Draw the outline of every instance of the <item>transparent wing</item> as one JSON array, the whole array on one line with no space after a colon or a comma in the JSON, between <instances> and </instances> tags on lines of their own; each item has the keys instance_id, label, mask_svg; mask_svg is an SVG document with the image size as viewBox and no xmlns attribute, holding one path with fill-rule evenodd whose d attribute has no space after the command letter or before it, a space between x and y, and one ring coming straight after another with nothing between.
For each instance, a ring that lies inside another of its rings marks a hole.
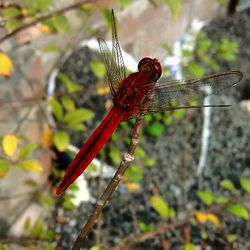
<instances>
[{"instance_id":1,"label":"transparent wing","mask_svg":"<svg viewBox=\"0 0 250 250\"><path fill-rule=\"evenodd\" d=\"M113 9L111 13L112 35L112 53L109 49L105 41L104 40L99 38L98 41L101 54L102 55L106 70L108 79L109 80L110 88L112 94L115 95L117 89L118 89L119 85L124 78L126 77L126 73L123 59L121 51L119 44L116 27L116 22L115 17Z\"/></svg>"},{"instance_id":2,"label":"transparent wing","mask_svg":"<svg viewBox=\"0 0 250 250\"><path fill-rule=\"evenodd\" d=\"M200 106L192 106L192 102L196 102L200 100L204 97L215 93L221 91L234 85L240 81L244 75L239 71L229 71L227 72L221 73L204 77L200 79L183 80L179 80L168 82L161 81L157 83L152 92L148 96L149 102L146 108L147 111L142 107L140 112L155 112L166 111L176 109L185 108L202 107ZM220 105L213 105L216 106L222 106Z\"/></svg>"}]
</instances>

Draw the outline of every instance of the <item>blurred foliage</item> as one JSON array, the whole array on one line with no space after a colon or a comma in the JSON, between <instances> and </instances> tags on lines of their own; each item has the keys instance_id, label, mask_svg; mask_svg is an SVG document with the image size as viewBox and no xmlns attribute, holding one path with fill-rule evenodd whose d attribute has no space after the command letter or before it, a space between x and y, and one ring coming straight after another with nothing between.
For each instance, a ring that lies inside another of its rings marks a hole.
<instances>
[{"instance_id":1,"label":"blurred foliage","mask_svg":"<svg viewBox=\"0 0 250 250\"><path fill-rule=\"evenodd\" d=\"M70 141L70 131L86 131L86 122L94 118L94 112L86 108L78 107L71 94L86 90L83 86L75 82L63 73L59 73L57 79L60 85L64 87L65 91L64 95L47 98L47 104L51 109L57 125L52 129L44 129L44 145L37 145L20 136L13 134L4 135L1 140L0 178L5 176L11 167L37 172L42 171L42 167L35 159L36 150L40 147L48 148L53 145L61 152L66 151ZM190 212L192 221L200 230L200 239L207 240L216 236L216 232L222 226L220 213L209 212L208 209L212 210L212 206L221 206L222 211L240 219L249 220L249 210L247 205L238 198L250 192L250 179L243 177L240 181L241 189L237 189L230 180L222 180L220 186L225 190L220 194L214 194L208 190L201 190L197 192L197 196L202 202L200 210ZM53 13L54 3L50 0L22 0L19 4L7 5L0 10L2 25L6 30L10 34L32 23L44 35L70 32L72 28L68 16L64 13ZM202 31L198 36L193 50L183 49L183 70L196 77L202 77L208 69L212 71L218 71L220 61L230 62L234 60L238 51L238 44L225 38L215 41L210 40ZM124 182L128 190L136 193L140 185L146 167L151 167L155 166L155 160L142 146L138 146L135 153L137 161L129 167L125 174ZM177 110L172 112L167 112L145 116L144 119L145 127L142 133L152 137L158 137L163 135L167 127L172 125L174 120L183 119L186 114L185 110ZM49 230L44 222L40 220L34 222L27 218L24 228L25 232L24 236L41 240L45 249L55 249L50 242L55 240L55 233ZM152 195L149 199L149 204L162 221L171 221L178 218L178 214L161 195ZM134 124L134 120L125 123L121 123L117 131L113 134L111 141L117 141L124 137L124 148L130 143L131 128ZM0 75L6 78L10 77L13 71L13 63L11 57L6 53L0 52ZM110 161L116 166L120 163L122 154L121 150L110 143L105 150L105 160ZM60 200L62 206L66 209L74 209L75 192L79 187L74 183ZM90 67L95 76L101 81L106 76L105 65L100 61L90 61ZM162 0L161 3L168 7L175 19L181 12L181 0ZM35 199L45 206L54 207L57 200L53 195L44 195L38 194ZM87 18L92 8L92 4L84 4L76 7L82 23L87 22L83 15ZM44 44L43 53L63 53L65 49L53 44ZM99 8L108 29L111 30L110 9L106 8ZM138 227L143 234L155 229L155 225L139 222ZM179 249L191 250L198 248L191 242L185 242ZM126 8L135 1L129 0L121 1L117 1L120 8ZM64 172L54 168L52 173L58 180L62 178ZM228 241L237 241L237 234L227 234ZM32 180L27 179L25 184L37 188L36 183ZM168 55L172 54L171 47L165 44L164 47ZM10 249L8 245L0 243L0 249ZM52 12L46 20L38 18ZM92 246L92 250L100 249L99 246ZM155 5L160 4L152 0L151 3ZM224 0L216 0L221 4ZM90 170L95 172L95 166ZM210 232L211 226L214 231Z\"/></svg>"}]
</instances>

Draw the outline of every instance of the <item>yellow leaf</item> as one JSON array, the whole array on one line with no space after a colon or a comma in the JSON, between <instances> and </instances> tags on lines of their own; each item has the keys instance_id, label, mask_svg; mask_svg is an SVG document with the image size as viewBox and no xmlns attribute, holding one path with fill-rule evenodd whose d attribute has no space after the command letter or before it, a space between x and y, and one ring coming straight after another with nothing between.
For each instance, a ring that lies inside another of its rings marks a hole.
<instances>
[{"instance_id":1,"label":"yellow leaf","mask_svg":"<svg viewBox=\"0 0 250 250\"><path fill-rule=\"evenodd\" d=\"M52 132L50 128L45 128L47 129L44 129L42 137L42 143L43 147L48 148L52 145Z\"/></svg>"},{"instance_id":2,"label":"yellow leaf","mask_svg":"<svg viewBox=\"0 0 250 250\"><path fill-rule=\"evenodd\" d=\"M199 223L205 223L207 221L207 217L206 213L201 213L203 212L196 211L195 214L196 218Z\"/></svg>"},{"instance_id":3,"label":"yellow leaf","mask_svg":"<svg viewBox=\"0 0 250 250\"><path fill-rule=\"evenodd\" d=\"M45 25L41 25L40 28L41 31L47 33L53 33L54 32L49 26Z\"/></svg>"},{"instance_id":4,"label":"yellow leaf","mask_svg":"<svg viewBox=\"0 0 250 250\"><path fill-rule=\"evenodd\" d=\"M13 65L12 61L7 54L0 52L0 75L5 76L3 77L8 78L11 74L13 69Z\"/></svg>"},{"instance_id":5,"label":"yellow leaf","mask_svg":"<svg viewBox=\"0 0 250 250\"><path fill-rule=\"evenodd\" d=\"M18 142L17 136L9 134L11 135L6 135L3 139L2 146L3 144L3 149L6 154L6 155L10 156L14 155L15 152L17 148Z\"/></svg>"},{"instance_id":6,"label":"yellow leaf","mask_svg":"<svg viewBox=\"0 0 250 250\"><path fill-rule=\"evenodd\" d=\"M39 162L35 160L25 160L19 163L23 166L22 167L30 171L36 172L40 172L44 170L43 169Z\"/></svg>"},{"instance_id":7,"label":"yellow leaf","mask_svg":"<svg viewBox=\"0 0 250 250\"><path fill-rule=\"evenodd\" d=\"M102 95L100 96L105 95L111 92L110 91L110 90L108 86L107 87L105 86L103 87L98 87L96 91L98 95Z\"/></svg>"},{"instance_id":8,"label":"yellow leaf","mask_svg":"<svg viewBox=\"0 0 250 250\"><path fill-rule=\"evenodd\" d=\"M23 16L27 16L29 14L29 10L27 8L23 8L21 9L21 13Z\"/></svg>"},{"instance_id":9,"label":"yellow leaf","mask_svg":"<svg viewBox=\"0 0 250 250\"><path fill-rule=\"evenodd\" d=\"M207 220L211 222L215 225L218 226L220 226L220 221L218 217L214 214L210 213L208 213L207 216Z\"/></svg>"},{"instance_id":10,"label":"yellow leaf","mask_svg":"<svg viewBox=\"0 0 250 250\"><path fill-rule=\"evenodd\" d=\"M132 182L128 182L127 184L126 182L126 186L128 190L132 192L136 192L138 189L138 185L137 184Z\"/></svg>"},{"instance_id":11,"label":"yellow leaf","mask_svg":"<svg viewBox=\"0 0 250 250\"><path fill-rule=\"evenodd\" d=\"M208 221L212 223L216 226L220 226L220 221L219 219L215 214L211 213L205 213L197 211L195 213L196 218L199 223L204 223L208 222Z\"/></svg>"}]
</instances>

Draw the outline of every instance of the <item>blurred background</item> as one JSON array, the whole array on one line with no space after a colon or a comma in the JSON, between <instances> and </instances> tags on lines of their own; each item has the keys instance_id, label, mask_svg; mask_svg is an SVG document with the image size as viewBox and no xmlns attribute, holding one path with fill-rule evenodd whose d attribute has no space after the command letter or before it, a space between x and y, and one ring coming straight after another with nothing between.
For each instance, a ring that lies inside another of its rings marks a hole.
<instances>
[{"instance_id":1,"label":"blurred background","mask_svg":"<svg viewBox=\"0 0 250 250\"><path fill-rule=\"evenodd\" d=\"M122 181L105 207L101 217L81 249L101 250L106 249L185 249L250 249L249 203L250 199L250 113L250 74L248 69L250 56L250 1L244 0L134 0L72 1L34 0L0 1L0 140L0 249L71 249L79 231L90 215L98 198L109 183L129 146L135 120L122 122L103 149L80 178L60 197L56 196L55 191L69 164L78 150L92 133L112 106L112 98L106 76L106 71L99 50L97 38L103 38L111 45L111 23L110 14L113 7L117 21L118 36L128 74L137 71L137 62L144 57L158 58L164 71L160 81L183 79L203 78L207 75L233 70L241 71L244 77L237 85L201 100L201 105L231 104L228 108L185 109L151 114L144 117L144 121L135 155L135 160L127 170Z\"/></svg>"}]
</instances>

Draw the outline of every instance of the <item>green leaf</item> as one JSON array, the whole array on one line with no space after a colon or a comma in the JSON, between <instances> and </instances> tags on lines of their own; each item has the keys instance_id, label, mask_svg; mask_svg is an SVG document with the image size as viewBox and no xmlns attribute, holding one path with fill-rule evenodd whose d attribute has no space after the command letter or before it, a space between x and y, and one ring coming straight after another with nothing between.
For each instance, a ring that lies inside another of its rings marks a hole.
<instances>
[{"instance_id":1,"label":"green leaf","mask_svg":"<svg viewBox=\"0 0 250 250\"><path fill-rule=\"evenodd\" d=\"M203 202L204 203L209 206L213 204L214 198L213 194L211 192L207 191L199 191L198 194L198 196Z\"/></svg>"},{"instance_id":2,"label":"green leaf","mask_svg":"<svg viewBox=\"0 0 250 250\"><path fill-rule=\"evenodd\" d=\"M33 172L39 172L43 171L43 168L39 162L35 160L23 160L18 163L18 167L20 167Z\"/></svg>"},{"instance_id":3,"label":"green leaf","mask_svg":"<svg viewBox=\"0 0 250 250\"><path fill-rule=\"evenodd\" d=\"M187 67L186 67L192 74L193 75L196 77L200 77L204 76L205 72L205 69L203 67L196 63L189 63Z\"/></svg>"},{"instance_id":4,"label":"green leaf","mask_svg":"<svg viewBox=\"0 0 250 250\"><path fill-rule=\"evenodd\" d=\"M80 108L78 109L77 109L67 113L64 117L64 122L69 123L78 123L86 121L92 119L94 117L94 113L90 110L85 108Z\"/></svg>"},{"instance_id":5,"label":"green leaf","mask_svg":"<svg viewBox=\"0 0 250 250\"><path fill-rule=\"evenodd\" d=\"M98 246L93 246L89 249L92 250L100 250L102 249Z\"/></svg>"},{"instance_id":6,"label":"green leaf","mask_svg":"<svg viewBox=\"0 0 250 250\"><path fill-rule=\"evenodd\" d=\"M7 161L9 160L0 159L0 178L5 176L8 172L9 171L11 166L11 162Z\"/></svg>"},{"instance_id":7,"label":"green leaf","mask_svg":"<svg viewBox=\"0 0 250 250\"><path fill-rule=\"evenodd\" d=\"M121 153L119 149L117 148L119 147L110 146L109 155L115 165L116 165L120 164L121 160Z\"/></svg>"},{"instance_id":8,"label":"green leaf","mask_svg":"<svg viewBox=\"0 0 250 250\"><path fill-rule=\"evenodd\" d=\"M224 204L230 201L229 200L227 197L221 196L214 196L214 202L218 204Z\"/></svg>"},{"instance_id":9,"label":"green leaf","mask_svg":"<svg viewBox=\"0 0 250 250\"><path fill-rule=\"evenodd\" d=\"M64 95L61 99L62 104L67 111L71 111L75 110L75 105L74 101L70 98L65 96Z\"/></svg>"},{"instance_id":10,"label":"green leaf","mask_svg":"<svg viewBox=\"0 0 250 250\"><path fill-rule=\"evenodd\" d=\"M100 11L104 18L105 22L106 25L109 31L113 30L112 29L112 26L111 13L109 8L101 8ZM119 26L117 20L116 21L117 30L119 30Z\"/></svg>"},{"instance_id":11,"label":"green leaf","mask_svg":"<svg viewBox=\"0 0 250 250\"><path fill-rule=\"evenodd\" d=\"M250 193L250 179L246 178L241 178L240 181L241 187L248 193Z\"/></svg>"},{"instance_id":12,"label":"green leaf","mask_svg":"<svg viewBox=\"0 0 250 250\"><path fill-rule=\"evenodd\" d=\"M155 159L151 157L152 158L147 158L145 161L145 166L150 167L154 166L155 164Z\"/></svg>"},{"instance_id":13,"label":"green leaf","mask_svg":"<svg viewBox=\"0 0 250 250\"><path fill-rule=\"evenodd\" d=\"M51 0L35 0L33 1L32 2L32 8L38 11L47 11L51 5Z\"/></svg>"},{"instance_id":14,"label":"green leaf","mask_svg":"<svg viewBox=\"0 0 250 250\"><path fill-rule=\"evenodd\" d=\"M198 249L195 245L191 243L187 243L187 244L181 246L180 249L181 250L198 250Z\"/></svg>"},{"instance_id":15,"label":"green leaf","mask_svg":"<svg viewBox=\"0 0 250 250\"><path fill-rule=\"evenodd\" d=\"M47 46L43 48L43 51L48 53L51 52L60 52L61 50L61 48L59 46L51 44L47 45Z\"/></svg>"},{"instance_id":16,"label":"green leaf","mask_svg":"<svg viewBox=\"0 0 250 250\"><path fill-rule=\"evenodd\" d=\"M30 232L31 226L31 220L29 217L25 220L24 227L25 232L28 232L26 233Z\"/></svg>"},{"instance_id":17,"label":"green leaf","mask_svg":"<svg viewBox=\"0 0 250 250\"><path fill-rule=\"evenodd\" d=\"M181 0L163 0L163 3L168 6L173 16L176 17L180 14L181 6Z\"/></svg>"},{"instance_id":18,"label":"green leaf","mask_svg":"<svg viewBox=\"0 0 250 250\"><path fill-rule=\"evenodd\" d=\"M69 122L67 125L67 127L76 131L84 131L86 130L86 126L80 122Z\"/></svg>"},{"instance_id":19,"label":"green leaf","mask_svg":"<svg viewBox=\"0 0 250 250\"><path fill-rule=\"evenodd\" d=\"M152 207L156 210L163 219L167 219L169 214L169 210L168 203L159 195L155 195L150 197L150 203Z\"/></svg>"},{"instance_id":20,"label":"green leaf","mask_svg":"<svg viewBox=\"0 0 250 250\"><path fill-rule=\"evenodd\" d=\"M69 77L62 73L59 73L57 77L59 80L65 87L69 93L73 93L78 91L83 90L83 86L79 85L80 84L75 83L69 79Z\"/></svg>"},{"instance_id":21,"label":"green leaf","mask_svg":"<svg viewBox=\"0 0 250 250\"><path fill-rule=\"evenodd\" d=\"M62 130L58 130L53 133L53 142L57 149L61 152L67 151L66 150L68 145L70 141L70 139L69 135L66 131Z\"/></svg>"},{"instance_id":22,"label":"green leaf","mask_svg":"<svg viewBox=\"0 0 250 250\"><path fill-rule=\"evenodd\" d=\"M30 143L26 145L22 148L20 150L18 158L20 160L22 160L26 158L32 154L37 147L37 144L34 143Z\"/></svg>"},{"instance_id":23,"label":"green leaf","mask_svg":"<svg viewBox=\"0 0 250 250\"><path fill-rule=\"evenodd\" d=\"M142 222L139 223L139 228L141 232L145 233L150 231L154 229L154 225L150 224L146 224Z\"/></svg>"},{"instance_id":24,"label":"green leaf","mask_svg":"<svg viewBox=\"0 0 250 250\"><path fill-rule=\"evenodd\" d=\"M91 11L92 7L92 4L90 3L86 3L82 5L81 5L80 9L85 12L87 13Z\"/></svg>"},{"instance_id":25,"label":"green leaf","mask_svg":"<svg viewBox=\"0 0 250 250\"><path fill-rule=\"evenodd\" d=\"M53 22L54 28L59 32L66 32L70 30L70 25L68 19L65 15L60 14L58 15L53 16L52 20Z\"/></svg>"},{"instance_id":26,"label":"green leaf","mask_svg":"<svg viewBox=\"0 0 250 250\"><path fill-rule=\"evenodd\" d=\"M124 176L129 180L136 183L139 183L143 177L144 170L143 172L143 170L140 166L132 164L126 171Z\"/></svg>"},{"instance_id":27,"label":"green leaf","mask_svg":"<svg viewBox=\"0 0 250 250\"><path fill-rule=\"evenodd\" d=\"M43 204L44 205L50 206L54 206L55 204L55 199L51 196L49 196L39 195L37 198L39 202Z\"/></svg>"},{"instance_id":28,"label":"green leaf","mask_svg":"<svg viewBox=\"0 0 250 250\"><path fill-rule=\"evenodd\" d=\"M38 220L35 224L31 230L31 235L34 237L40 238L43 234L45 230L45 226L43 221L42 220Z\"/></svg>"},{"instance_id":29,"label":"green leaf","mask_svg":"<svg viewBox=\"0 0 250 250\"><path fill-rule=\"evenodd\" d=\"M74 204L70 198L68 198L64 200L62 205L63 205L64 208L67 209L71 210L74 209L75 205L74 207Z\"/></svg>"},{"instance_id":30,"label":"green leaf","mask_svg":"<svg viewBox=\"0 0 250 250\"><path fill-rule=\"evenodd\" d=\"M22 26L22 23L15 18L10 18L12 19L8 19L6 23L6 27L9 32L11 32L17 29Z\"/></svg>"},{"instance_id":31,"label":"green leaf","mask_svg":"<svg viewBox=\"0 0 250 250\"><path fill-rule=\"evenodd\" d=\"M56 14L53 18L53 22L55 29L59 32L65 32L69 31L70 27L70 25L68 19L65 15L61 14L57 15Z\"/></svg>"},{"instance_id":32,"label":"green leaf","mask_svg":"<svg viewBox=\"0 0 250 250\"><path fill-rule=\"evenodd\" d=\"M249 213L247 209L241 205L237 204L232 204L228 206L227 205L226 209L228 212L237 217L247 220L249 219Z\"/></svg>"},{"instance_id":33,"label":"green leaf","mask_svg":"<svg viewBox=\"0 0 250 250\"><path fill-rule=\"evenodd\" d=\"M6 7L8 8L4 8L2 11L3 15L8 18L12 18L15 17L20 16L21 12L20 13L20 9L13 7Z\"/></svg>"},{"instance_id":34,"label":"green leaf","mask_svg":"<svg viewBox=\"0 0 250 250\"><path fill-rule=\"evenodd\" d=\"M60 103L56 100L52 98L48 100L48 102L52 109L53 113L58 121L61 121L63 116L63 109Z\"/></svg>"},{"instance_id":35,"label":"green leaf","mask_svg":"<svg viewBox=\"0 0 250 250\"><path fill-rule=\"evenodd\" d=\"M135 152L135 156L139 158L144 158L146 155L146 153L142 147L138 146L137 145Z\"/></svg>"},{"instance_id":36,"label":"green leaf","mask_svg":"<svg viewBox=\"0 0 250 250\"><path fill-rule=\"evenodd\" d=\"M98 79L103 79L105 76L106 75L106 71L105 66L103 62L99 60L92 60L90 63L90 67L92 71Z\"/></svg>"},{"instance_id":37,"label":"green leaf","mask_svg":"<svg viewBox=\"0 0 250 250\"><path fill-rule=\"evenodd\" d=\"M38 186L36 182L32 179L27 179L23 182L26 186L27 185L31 187L33 187L33 188Z\"/></svg>"},{"instance_id":38,"label":"green leaf","mask_svg":"<svg viewBox=\"0 0 250 250\"><path fill-rule=\"evenodd\" d=\"M220 182L220 186L234 193L237 192L237 191L233 183L229 180L227 179L225 179Z\"/></svg>"},{"instance_id":39,"label":"green leaf","mask_svg":"<svg viewBox=\"0 0 250 250\"><path fill-rule=\"evenodd\" d=\"M131 0L118 0L118 4L120 8L125 8L129 6L133 1Z\"/></svg>"},{"instance_id":40,"label":"green leaf","mask_svg":"<svg viewBox=\"0 0 250 250\"><path fill-rule=\"evenodd\" d=\"M163 125L160 123L155 123L151 125L146 127L145 130L145 131L148 135L156 137L162 135L164 132L164 125Z\"/></svg>"}]
</instances>

